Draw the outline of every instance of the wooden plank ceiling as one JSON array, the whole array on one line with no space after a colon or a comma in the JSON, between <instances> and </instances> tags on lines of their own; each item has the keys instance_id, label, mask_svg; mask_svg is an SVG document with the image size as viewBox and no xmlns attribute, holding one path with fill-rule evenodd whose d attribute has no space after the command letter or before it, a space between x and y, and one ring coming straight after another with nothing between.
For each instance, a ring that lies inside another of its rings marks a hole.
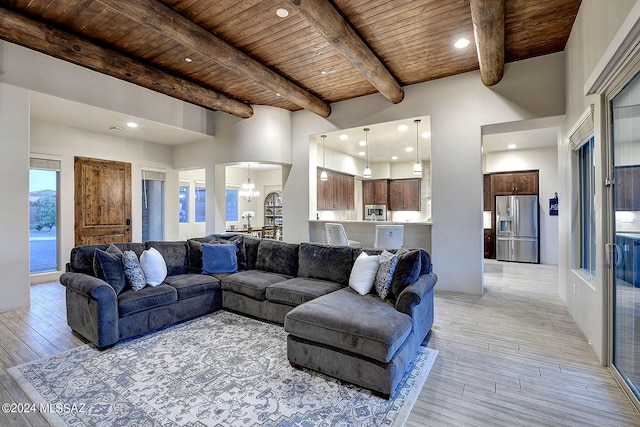
<instances>
[{"instance_id":1,"label":"wooden plank ceiling","mask_svg":"<svg viewBox=\"0 0 640 427\"><path fill-rule=\"evenodd\" d=\"M0 4L0 38L131 82L207 108L225 111L240 117L251 117L251 105L269 105L294 111L306 108L324 117L329 116L331 103L380 92L392 102L401 102L403 94L401 87L479 69L484 83L490 85L497 81L485 81L485 66L501 79L501 64L561 51L565 46L581 0L333 0L111 0L2 0ZM472 41L467 49L455 49L452 44L462 36ZM488 57L480 68L478 54L488 48ZM284 19L275 14L280 7L289 11ZM473 25L483 45L476 49Z\"/></svg>"}]
</instances>

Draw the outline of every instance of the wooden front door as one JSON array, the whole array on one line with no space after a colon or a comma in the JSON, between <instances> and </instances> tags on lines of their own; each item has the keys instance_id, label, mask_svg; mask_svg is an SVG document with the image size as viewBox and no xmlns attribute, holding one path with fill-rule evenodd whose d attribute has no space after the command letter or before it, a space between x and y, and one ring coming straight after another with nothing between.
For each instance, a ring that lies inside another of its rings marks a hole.
<instances>
[{"instance_id":1,"label":"wooden front door","mask_svg":"<svg viewBox=\"0 0 640 427\"><path fill-rule=\"evenodd\" d=\"M75 180L75 245L121 242L131 242L131 165L127 163L77 157L74 162Z\"/></svg>"}]
</instances>

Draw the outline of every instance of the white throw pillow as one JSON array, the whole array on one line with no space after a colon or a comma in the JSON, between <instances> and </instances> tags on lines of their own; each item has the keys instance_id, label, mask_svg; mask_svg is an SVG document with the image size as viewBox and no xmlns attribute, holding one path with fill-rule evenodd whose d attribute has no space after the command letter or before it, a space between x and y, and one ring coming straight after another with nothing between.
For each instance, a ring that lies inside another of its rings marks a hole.
<instances>
[{"instance_id":1,"label":"white throw pillow","mask_svg":"<svg viewBox=\"0 0 640 427\"><path fill-rule=\"evenodd\" d=\"M165 260L157 249L151 248L142 253L140 257L140 264L146 278L148 286L158 286L163 282L167 275L167 269Z\"/></svg>"},{"instance_id":2,"label":"white throw pillow","mask_svg":"<svg viewBox=\"0 0 640 427\"><path fill-rule=\"evenodd\" d=\"M366 295L371 291L379 265L379 256L370 256L363 251L356 259L349 278L349 286L361 295Z\"/></svg>"}]
</instances>

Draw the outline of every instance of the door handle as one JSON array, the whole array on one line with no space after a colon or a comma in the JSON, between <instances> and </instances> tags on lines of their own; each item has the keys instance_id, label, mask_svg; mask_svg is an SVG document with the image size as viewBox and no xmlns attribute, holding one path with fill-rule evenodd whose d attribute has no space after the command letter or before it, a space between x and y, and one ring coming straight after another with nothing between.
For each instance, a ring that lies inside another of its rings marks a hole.
<instances>
[{"instance_id":1,"label":"door handle","mask_svg":"<svg viewBox=\"0 0 640 427\"><path fill-rule=\"evenodd\" d=\"M606 243L605 246L605 250L607 253L607 263L609 267L614 266L618 267L622 261L622 253L620 246L614 243Z\"/></svg>"}]
</instances>

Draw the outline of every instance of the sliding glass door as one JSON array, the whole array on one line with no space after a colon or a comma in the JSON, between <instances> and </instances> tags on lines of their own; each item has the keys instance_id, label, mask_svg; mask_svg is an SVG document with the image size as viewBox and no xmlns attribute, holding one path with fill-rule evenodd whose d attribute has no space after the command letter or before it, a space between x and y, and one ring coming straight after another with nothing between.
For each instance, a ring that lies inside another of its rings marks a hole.
<instances>
[{"instance_id":1,"label":"sliding glass door","mask_svg":"<svg viewBox=\"0 0 640 427\"><path fill-rule=\"evenodd\" d=\"M29 189L30 259L30 273L34 274L54 271L58 271L58 194L60 161L54 160L32 158L30 162Z\"/></svg>"},{"instance_id":2,"label":"sliding glass door","mask_svg":"<svg viewBox=\"0 0 640 427\"><path fill-rule=\"evenodd\" d=\"M640 78L637 74L611 101L613 177L612 216L611 222L615 239L613 262L613 365L633 392L639 397L638 390L640 386Z\"/></svg>"}]
</instances>

